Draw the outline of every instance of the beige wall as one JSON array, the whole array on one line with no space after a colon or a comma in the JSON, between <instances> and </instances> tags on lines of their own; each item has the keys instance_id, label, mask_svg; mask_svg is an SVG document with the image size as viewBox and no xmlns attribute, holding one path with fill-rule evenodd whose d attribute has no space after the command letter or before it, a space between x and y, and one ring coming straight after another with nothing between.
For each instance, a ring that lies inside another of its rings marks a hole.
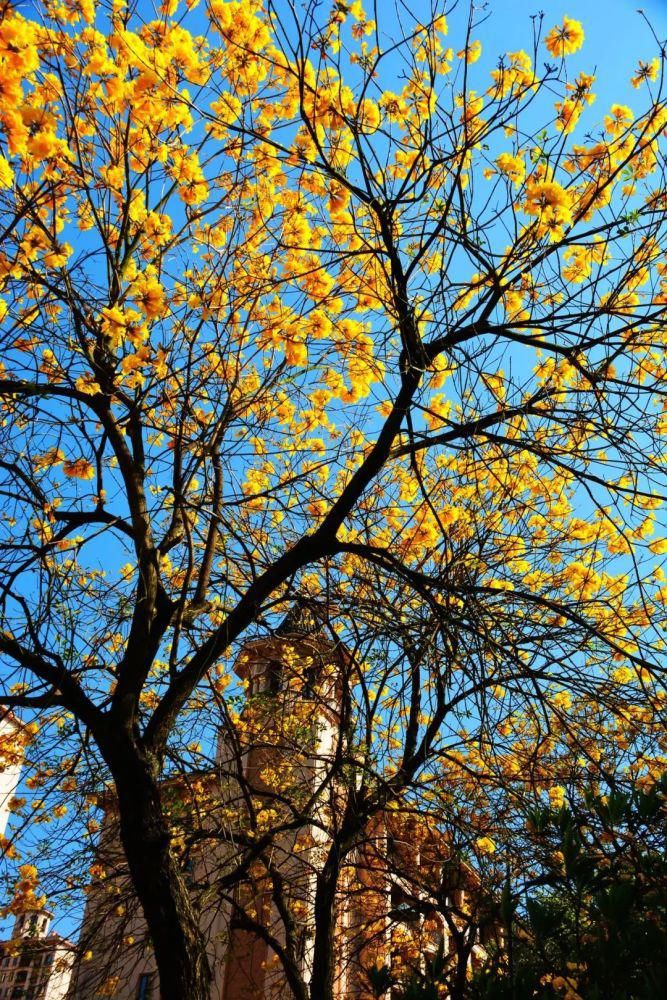
<instances>
[{"instance_id":1,"label":"beige wall","mask_svg":"<svg viewBox=\"0 0 667 1000\"><path fill-rule=\"evenodd\" d=\"M11 799L14 795L19 781L23 760L23 747L18 744L15 738L21 724L11 714L7 714L5 709L0 709L0 836L4 836L10 812L8 807Z\"/></svg>"},{"instance_id":2,"label":"beige wall","mask_svg":"<svg viewBox=\"0 0 667 1000\"><path fill-rule=\"evenodd\" d=\"M46 991L44 995L44 1000L66 1000L68 993L72 975L73 961L72 951L68 948L60 947L55 950L54 956L53 971L48 983Z\"/></svg>"}]
</instances>

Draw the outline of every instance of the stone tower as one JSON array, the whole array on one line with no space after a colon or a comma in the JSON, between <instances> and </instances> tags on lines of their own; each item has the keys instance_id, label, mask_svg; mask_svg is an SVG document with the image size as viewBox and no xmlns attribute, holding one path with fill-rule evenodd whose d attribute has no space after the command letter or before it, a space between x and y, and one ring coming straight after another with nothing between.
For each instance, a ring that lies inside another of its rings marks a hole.
<instances>
[{"instance_id":1,"label":"stone tower","mask_svg":"<svg viewBox=\"0 0 667 1000\"><path fill-rule=\"evenodd\" d=\"M268 940L250 926L248 913L281 944L285 943L284 915L279 912L284 901L295 916L296 958L300 973L308 980L312 945L312 928L309 924L317 863L326 847L325 823L335 805L336 788L328 779L340 735L342 689L341 678L347 657L343 646L327 635L315 612L305 604L296 604L271 636L245 644L234 667L246 688L247 701L236 728L237 736L220 741L218 764L245 803L239 801L239 828L251 822L254 836L261 836L265 827L284 826L284 831L271 844L269 866L260 864L256 872L238 892L229 917L229 946L225 966L223 995L226 1000L274 1000L287 995L283 970L272 960ZM283 887L282 898L275 899L276 881Z\"/></svg>"}]
</instances>

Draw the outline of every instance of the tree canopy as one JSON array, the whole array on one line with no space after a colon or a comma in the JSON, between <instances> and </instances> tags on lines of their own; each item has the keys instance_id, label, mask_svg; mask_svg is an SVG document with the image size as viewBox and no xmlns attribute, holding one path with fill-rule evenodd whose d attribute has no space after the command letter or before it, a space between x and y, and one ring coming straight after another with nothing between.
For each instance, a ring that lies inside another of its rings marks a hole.
<instances>
[{"instance_id":1,"label":"tree canopy","mask_svg":"<svg viewBox=\"0 0 667 1000\"><path fill-rule=\"evenodd\" d=\"M473 7L421 11L354 3L165 2L148 16L145 3L43 0L28 13L4 4L0 24L0 396L2 403L0 587L1 704L35 721L30 780L46 793L21 823L89 824L105 784L113 785L127 864L153 940L164 998L207 997L211 972L165 801L164 778L210 762L215 728L243 736L231 663L244 641L269 636L297 598L346 652L338 667L344 709L322 787L345 788L336 818L309 804L332 848L316 878L314 966L294 995L332 995L331 915L347 852L373 815L402 809L442 828L491 884L521 859L516 828L527 800L560 805L588 783L625 773L650 781L664 771L664 556L667 306L664 58L660 43L635 72L636 107L594 105L594 74L569 69L585 42L580 21L518 26L517 51L495 54L487 20ZM253 826L225 892L288 819L280 811L261 822L251 809ZM302 691L307 674L296 658L293 687ZM285 795L289 823L304 813Z\"/></svg>"}]
</instances>

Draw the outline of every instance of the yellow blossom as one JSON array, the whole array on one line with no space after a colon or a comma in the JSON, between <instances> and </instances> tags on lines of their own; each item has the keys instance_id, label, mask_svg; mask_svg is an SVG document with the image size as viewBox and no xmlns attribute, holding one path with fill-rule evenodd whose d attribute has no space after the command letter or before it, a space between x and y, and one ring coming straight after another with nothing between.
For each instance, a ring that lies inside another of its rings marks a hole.
<instances>
[{"instance_id":1,"label":"yellow blossom","mask_svg":"<svg viewBox=\"0 0 667 1000\"><path fill-rule=\"evenodd\" d=\"M565 15L562 25L554 27L545 38L545 44L549 52L555 57L563 57L578 51L581 47L585 37L581 23Z\"/></svg>"}]
</instances>

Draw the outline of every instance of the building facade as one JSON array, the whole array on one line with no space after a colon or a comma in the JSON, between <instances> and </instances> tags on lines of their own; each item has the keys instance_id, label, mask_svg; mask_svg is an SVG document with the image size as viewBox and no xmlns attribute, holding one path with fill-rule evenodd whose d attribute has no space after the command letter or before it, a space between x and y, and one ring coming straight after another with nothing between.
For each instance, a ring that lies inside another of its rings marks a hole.
<instances>
[{"instance_id":1,"label":"building facade","mask_svg":"<svg viewBox=\"0 0 667 1000\"><path fill-rule=\"evenodd\" d=\"M11 811L10 807L11 801L15 794L19 781L24 758L27 728L13 713L4 709L0 709L0 845L4 845L4 840L8 819Z\"/></svg>"},{"instance_id":2,"label":"building facade","mask_svg":"<svg viewBox=\"0 0 667 1000\"><path fill-rule=\"evenodd\" d=\"M50 931L52 915L47 909L25 911L16 917L11 939L0 943L0 1000L67 1000L76 950L72 942Z\"/></svg>"},{"instance_id":3,"label":"building facade","mask_svg":"<svg viewBox=\"0 0 667 1000\"><path fill-rule=\"evenodd\" d=\"M286 1000L292 995L287 968L308 984L313 966L315 890L347 792L333 776L341 739L341 678L349 654L299 613L292 613L271 637L246 644L234 667L246 690L245 706L236 723L218 743L215 769L164 783L175 826L183 819L182 867L199 911L214 977L210 1000ZM439 873L446 848L438 831L419 832L412 821L393 813L380 814L359 834L342 870L334 908L335 994L337 1000L360 1000L372 997L367 968L389 963L397 974L441 943L452 950L460 918L449 922L426 900L420 887L429 866ZM132 894L119 843L113 800L108 801L79 944L81 959L76 971L70 1000L91 1000L103 996L124 1000L158 1000L157 973L140 910ZM476 886L472 872L458 863L450 874L449 901L453 912L463 915ZM476 940L464 955L468 966L484 945ZM241 857L245 866L243 879L233 877ZM262 850L262 835L270 828L274 832Z\"/></svg>"}]
</instances>

